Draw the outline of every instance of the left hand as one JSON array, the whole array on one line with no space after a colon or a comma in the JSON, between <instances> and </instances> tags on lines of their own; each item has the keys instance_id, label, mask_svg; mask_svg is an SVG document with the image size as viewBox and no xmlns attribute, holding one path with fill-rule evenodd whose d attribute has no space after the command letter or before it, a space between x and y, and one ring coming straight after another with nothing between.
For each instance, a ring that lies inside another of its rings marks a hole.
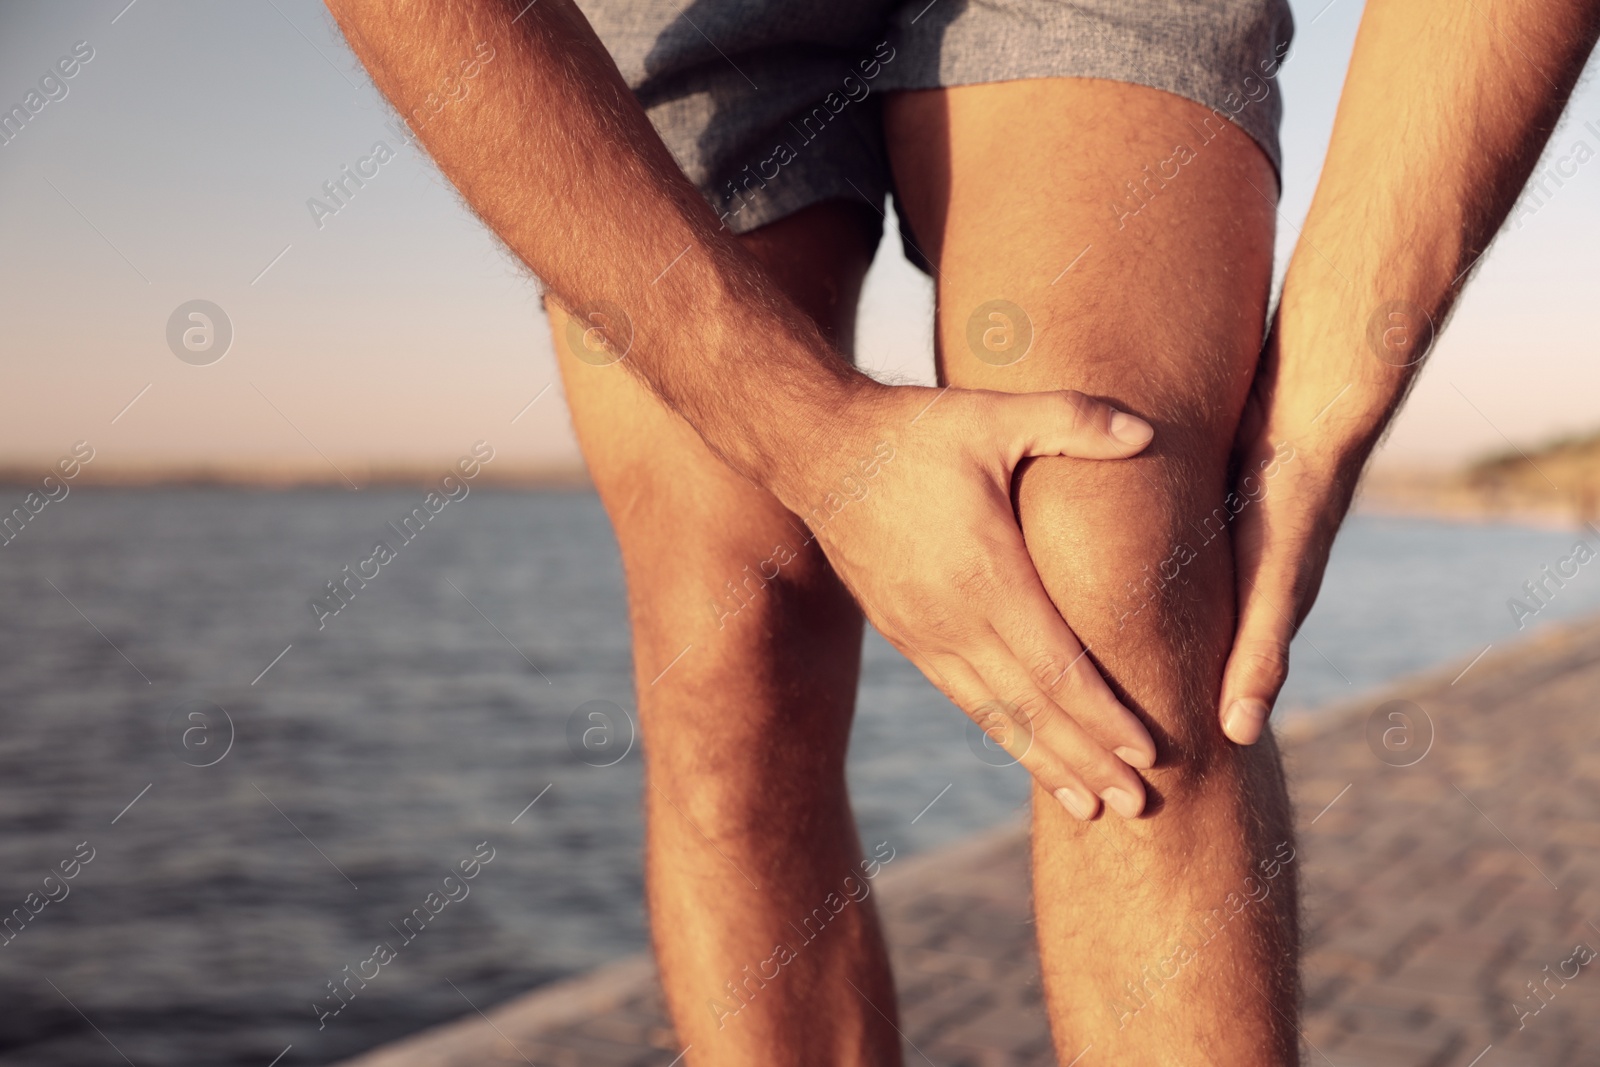
<instances>
[{"instance_id":1,"label":"left hand","mask_svg":"<svg viewBox=\"0 0 1600 1067\"><path fill-rule=\"evenodd\" d=\"M1347 450L1333 445L1325 431L1342 422L1335 415L1338 391L1325 382L1280 384L1276 336L1269 338L1260 371L1245 410L1235 448L1239 472L1234 490L1246 503L1239 512L1234 527L1237 617L1236 637L1225 668L1219 707L1224 734L1241 746L1257 742L1288 673L1290 643L1315 601L1335 536L1348 509L1361 465Z\"/></svg>"}]
</instances>

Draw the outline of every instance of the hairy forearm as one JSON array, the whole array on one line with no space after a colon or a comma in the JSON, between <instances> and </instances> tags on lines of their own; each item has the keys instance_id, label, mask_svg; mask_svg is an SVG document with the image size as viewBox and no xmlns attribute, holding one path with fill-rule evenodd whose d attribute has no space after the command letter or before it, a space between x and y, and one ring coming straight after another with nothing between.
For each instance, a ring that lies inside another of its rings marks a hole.
<instances>
[{"instance_id":1,"label":"hairy forearm","mask_svg":"<svg viewBox=\"0 0 1600 1067\"><path fill-rule=\"evenodd\" d=\"M1322 177L1287 275L1274 338L1271 433L1308 444L1300 450L1309 465L1322 465L1348 488L1388 425L1469 274L1512 207L1547 140L1595 41L1598 4L1592 0L1506 0L1490 5L1471 0L1368 0Z\"/></svg>"},{"instance_id":2,"label":"hairy forearm","mask_svg":"<svg viewBox=\"0 0 1600 1067\"><path fill-rule=\"evenodd\" d=\"M778 290L683 176L582 15L568 0L328 0L330 9L377 85L403 115L411 115L458 62L486 44L497 58L483 67L470 98L431 113L416 131L420 141L466 201L567 309L581 311L603 301L627 316L606 334L614 347L629 347L624 365L688 421L731 466L783 496L803 491L786 482L793 457L811 451L808 438L865 380L832 351L815 328Z\"/></svg>"},{"instance_id":3,"label":"hairy forearm","mask_svg":"<svg viewBox=\"0 0 1600 1067\"><path fill-rule=\"evenodd\" d=\"M1236 744L1256 743L1288 674L1291 641L1315 600L1341 519L1348 508L1365 462L1385 431L1468 277L1514 203L1546 142L1595 41L1598 0L1367 0L1322 176L1291 264L1239 441L1239 492L1260 503L1240 512L1234 536L1239 618L1218 704L1223 730Z\"/></svg>"}]
</instances>

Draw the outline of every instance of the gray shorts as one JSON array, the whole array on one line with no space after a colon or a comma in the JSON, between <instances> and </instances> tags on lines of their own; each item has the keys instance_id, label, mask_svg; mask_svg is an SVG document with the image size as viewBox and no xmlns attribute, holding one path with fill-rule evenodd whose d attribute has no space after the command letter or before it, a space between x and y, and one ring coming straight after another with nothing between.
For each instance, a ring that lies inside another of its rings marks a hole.
<instances>
[{"instance_id":1,"label":"gray shorts","mask_svg":"<svg viewBox=\"0 0 1600 1067\"><path fill-rule=\"evenodd\" d=\"M1289 48L1294 25L1287 0L714 0L577 0L677 162L731 229L741 234L824 200L865 200L879 209L892 189L879 105L884 92L1050 77L1096 78L1144 85L1177 94L1210 108L1248 133L1278 168L1282 102L1276 76Z\"/></svg>"}]
</instances>

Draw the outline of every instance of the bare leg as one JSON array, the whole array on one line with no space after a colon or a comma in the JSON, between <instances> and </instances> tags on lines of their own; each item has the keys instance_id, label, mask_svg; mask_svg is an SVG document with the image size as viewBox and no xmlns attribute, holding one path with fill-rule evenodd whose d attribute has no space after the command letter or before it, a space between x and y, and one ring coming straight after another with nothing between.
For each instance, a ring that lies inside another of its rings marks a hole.
<instances>
[{"instance_id":1,"label":"bare leg","mask_svg":"<svg viewBox=\"0 0 1600 1067\"><path fill-rule=\"evenodd\" d=\"M713 456L685 422L662 406L620 366L597 367L573 358L565 341L565 316L552 308L552 323L575 424L589 467L619 538L627 579L646 767L647 876L653 940L673 1020L693 1065L899 1064L892 979L866 872L846 793L844 765L858 677L862 631L861 614L799 522L769 494L738 477ZM817 206L745 237L803 308L849 352L858 294L874 248L860 223L865 206Z\"/></svg>"},{"instance_id":2,"label":"bare leg","mask_svg":"<svg viewBox=\"0 0 1600 1067\"><path fill-rule=\"evenodd\" d=\"M1161 751L1157 768L1146 773L1153 809L1141 820L1076 821L1047 795L1034 795L1034 888L1048 1004L1060 1059L1086 1067L1214 1063L1221 1067L1296 1063L1296 913L1290 825L1278 754L1271 742L1239 750L1220 733L1215 705L1233 629L1232 553L1225 521L1208 520L1225 502L1229 450L1262 339L1272 260L1275 178L1263 153L1248 137L1191 102L1152 89L1092 80L1038 80L897 95L888 104L890 143L906 214L939 272L939 349L943 376L954 385L1020 391L1075 387L1104 397L1156 424L1154 446L1133 461L1039 460L1021 476L1017 505L1029 547L1050 594L1111 682L1148 723ZM969 341L969 321L982 304L999 298L1023 310L1034 333L1027 356L1007 366L1023 324L984 316ZM1126 182L1141 186L1145 202L1130 197Z\"/></svg>"}]
</instances>

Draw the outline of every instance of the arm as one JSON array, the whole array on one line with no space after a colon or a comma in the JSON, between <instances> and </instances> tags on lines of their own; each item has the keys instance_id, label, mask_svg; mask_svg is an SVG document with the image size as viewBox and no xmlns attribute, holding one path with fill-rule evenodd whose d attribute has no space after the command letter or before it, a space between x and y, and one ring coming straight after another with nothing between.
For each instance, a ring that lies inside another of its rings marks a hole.
<instances>
[{"instance_id":1,"label":"arm","mask_svg":"<svg viewBox=\"0 0 1600 1067\"><path fill-rule=\"evenodd\" d=\"M1027 455L1115 458L1138 453L1151 438L1149 425L1076 393L1007 394L883 387L845 364L727 231L673 161L587 22L569 0L330 0L330 8L378 86L405 115L483 42L494 50L471 98L444 108L418 131L421 142L474 210L568 308L602 300L624 310L633 338L623 365L692 426L727 464L803 516L834 496L839 480L882 441L896 450L893 474L874 488L873 496L815 532L829 557L876 627L969 714L996 700L1040 716L1023 763L1053 789L1086 778L1143 793L1137 777L1112 751L1142 767L1154 761L1154 743L1142 725L1111 693L1046 595L1010 507L1014 467ZM1092 742L1054 721L1066 706Z\"/></svg>"},{"instance_id":2,"label":"arm","mask_svg":"<svg viewBox=\"0 0 1600 1067\"><path fill-rule=\"evenodd\" d=\"M1224 731L1242 745L1255 742L1287 673L1289 643L1314 600L1335 534L1353 496L1363 466L1397 410L1471 271L1496 233L1535 164L1596 39L1600 5L1591 0L1504 0L1491 6L1470 0L1369 0L1361 24L1321 180L1286 276L1282 297L1240 436L1240 496L1257 498L1240 510L1235 530L1240 618L1220 703Z\"/></svg>"}]
</instances>

